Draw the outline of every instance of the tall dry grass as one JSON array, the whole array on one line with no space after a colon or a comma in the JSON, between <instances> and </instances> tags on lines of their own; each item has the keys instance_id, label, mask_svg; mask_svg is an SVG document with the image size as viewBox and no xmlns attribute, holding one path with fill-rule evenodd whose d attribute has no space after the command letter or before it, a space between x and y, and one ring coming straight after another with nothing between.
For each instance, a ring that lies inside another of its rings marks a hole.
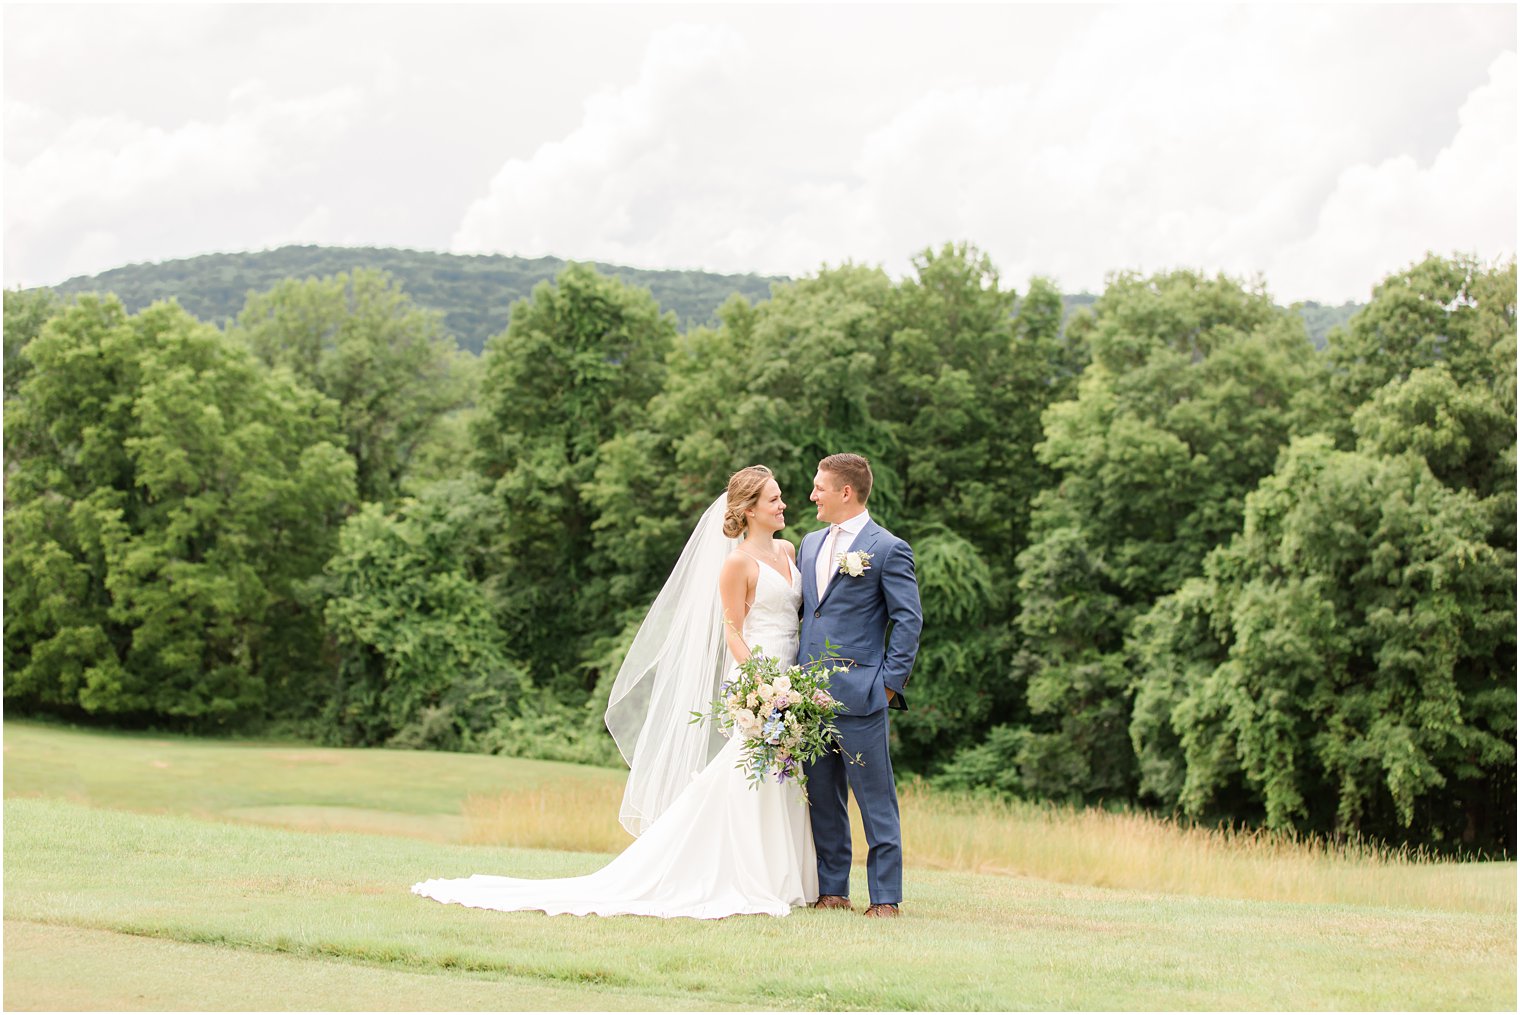
<instances>
[{"instance_id":1,"label":"tall dry grass","mask_svg":"<svg viewBox=\"0 0 1520 1015\"><path fill-rule=\"evenodd\" d=\"M632 840L617 820L623 789L622 783L579 781L563 781L488 795L470 794L461 805L467 827L464 842L525 848L596 852L619 852Z\"/></svg>"},{"instance_id":2,"label":"tall dry grass","mask_svg":"<svg viewBox=\"0 0 1520 1015\"><path fill-rule=\"evenodd\" d=\"M1491 913L1516 912L1514 865L1439 862L1411 851L1331 843L1264 832L1187 827L1148 814L1046 806L943 793L914 782L900 787L905 859L909 865L938 869L1025 876L1066 883L1165 893L1303 903L1330 903ZM531 848L616 853L632 840L616 821L621 785L568 782L465 799L463 809L469 842ZM856 863L865 862L865 837L852 805Z\"/></svg>"},{"instance_id":3,"label":"tall dry grass","mask_svg":"<svg viewBox=\"0 0 1520 1015\"><path fill-rule=\"evenodd\" d=\"M1332 903L1496 913L1516 912L1515 865L1443 862L1418 852L1355 843L1341 844L1262 831L1190 827L1148 814L1046 806L941 793L911 783L902 790L905 853L919 863L933 868L1022 875L1062 882L1156 892L1304 903Z\"/></svg>"}]
</instances>

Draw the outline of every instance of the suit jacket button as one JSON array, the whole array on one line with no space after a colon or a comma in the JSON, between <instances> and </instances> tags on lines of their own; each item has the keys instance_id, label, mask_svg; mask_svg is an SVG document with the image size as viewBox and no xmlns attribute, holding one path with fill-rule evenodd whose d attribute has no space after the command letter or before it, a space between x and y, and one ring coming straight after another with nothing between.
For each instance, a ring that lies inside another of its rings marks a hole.
<instances>
[{"instance_id":1,"label":"suit jacket button","mask_svg":"<svg viewBox=\"0 0 1520 1015\"><path fill-rule=\"evenodd\" d=\"M815 614L814 612L815 619L821 618L821 610L815 610Z\"/></svg>"}]
</instances>

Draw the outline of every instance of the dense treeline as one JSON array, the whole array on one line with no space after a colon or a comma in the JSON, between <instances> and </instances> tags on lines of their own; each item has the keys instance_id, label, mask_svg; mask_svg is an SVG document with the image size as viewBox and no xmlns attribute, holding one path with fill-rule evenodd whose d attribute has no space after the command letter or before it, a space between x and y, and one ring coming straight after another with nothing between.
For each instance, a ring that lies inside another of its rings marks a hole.
<instances>
[{"instance_id":1,"label":"dense treeline","mask_svg":"<svg viewBox=\"0 0 1520 1015\"><path fill-rule=\"evenodd\" d=\"M438 313L443 327L463 349L481 355L487 340L508 326L511 306L530 295L537 283L553 280L567 263L553 256L533 259L501 255L466 255L372 247L341 248L300 245L259 252L210 254L158 263L127 265L95 275L72 278L52 288L59 296L109 292L117 296L131 314L171 297L198 319L221 326L239 316L250 293L263 292L287 280L324 279L367 269L384 272L399 282L416 306ZM718 307L735 292L754 303L768 298L771 286L791 280L782 276L722 275L699 271L651 270L595 263L596 270L649 290L663 309L673 312L682 328L715 323ZM1352 317L1359 305L1323 306L1310 301L1295 306L1317 347L1323 347L1329 331ZM1067 313L1092 305L1095 298L1086 292L1062 295Z\"/></svg>"},{"instance_id":2,"label":"dense treeline","mask_svg":"<svg viewBox=\"0 0 1520 1015\"><path fill-rule=\"evenodd\" d=\"M849 264L776 286L763 301L732 295L711 324L688 329L647 290L574 263L520 301L478 361L389 277L367 271L272 285L219 330L169 302L131 314L114 297L6 293L5 695L8 707L121 723L222 730L269 723L330 742L505 752L599 762L615 757L599 717L622 651L698 514L739 466L770 464L791 503L791 539L816 526L805 499L818 458L845 448L869 455L877 472L872 513L914 544L927 621L910 710L894 723L897 764L942 784L1066 802L1129 802L1185 817L1472 850L1513 850L1515 792L1515 266L1432 257L1380 282L1370 304L1316 347L1300 309L1282 310L1256 285L1189 272L1114 276L1093 304L1070 317L1062 294L1042 279L1015 295L983 253L965 245L920 253L908 279Z\"/></svg>"},{"instance_id":3,"label":"dense treeline","mask_svg":"<svg viewBox=\"0 0 1520 1015\"><path fill-rule=\"evenodd\" d=\"M502 255L465 255L371 247L346 248L297 245L259 252L212 254L159 263L122 266L97 275L70 279L53 288L61 295L111 291L133 313L159 300L173 298L200 320L220 325L238 316L249 293L265 291L284 281L331 277L361 270L381 271L397 279L417 306L440 313L443 325L463 349L479 355L488 339L506 326L512 304L528 296L539 282L552 281L567 263L555 257L525 258ZM724 275L695 271L639 269L596 263L597 270L650 290L661 304L685 324L709 323L719 305L736 291L752 301L767 298L771 285L786 279L752 274Z\"/></svg>"}]
</instances>

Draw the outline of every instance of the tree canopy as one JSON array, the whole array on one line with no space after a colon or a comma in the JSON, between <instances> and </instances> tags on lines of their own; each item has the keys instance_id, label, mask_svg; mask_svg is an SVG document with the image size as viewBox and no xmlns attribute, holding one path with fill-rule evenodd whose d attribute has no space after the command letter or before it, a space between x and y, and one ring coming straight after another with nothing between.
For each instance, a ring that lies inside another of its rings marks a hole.
<instances>
[{"instance_id":1,"label":"tree canopy","mask_svg":"<svg viewBox=\"0 0 1520 1015\"><path fill-rule=\"evenodd\" d=\"M86 298L51 319L21 353L32 368L6 409L5 694L11 702L129 718L166 717L219 725L275 708L304 706L321 659L321 617L300 596L301 583L318 573L333 550L341 517L353 498L353 462L342 453L334 403L285 374L262 371L253 357L170 302L129 317L118 301Z\"/></svg>"},{"instance_id":2,"label":"tree canopy","mask_svg":"<svg viewBox=\"0 0 1520 1015\"><path fill-rule=\"evenodd\" d=\"M601 763L616 759L600 715L627 643L699 515L739 467L763 462L778 475L793 541L819 524L807 497L819 458L847 449L873 461L872 516L913 544L926 621L909 711L893 718L894 764L940 785L1032 799L1144 806L1181 817L1468 850L1512 851L1515 813L1516 268L1434 255L1377 283L1365 308L1278 307L1260 283L1190 271L1113 274L1097 298L1066 294L1040 277L1016 293L975 245L955 242L916 253L907 278L850 262L725 296L696 320L644 277L557 261L523 288L483 273L458 279L471 311L497 321L478 358L434 295L445 279L345 262L320 273L263 278L252 259L213 262L241 308L195 316L179 304L39 292L6 294L5 698L8 708L128 725L240 730L270 723L331 743L506 752Z\"/></svg>"}]
</instances>

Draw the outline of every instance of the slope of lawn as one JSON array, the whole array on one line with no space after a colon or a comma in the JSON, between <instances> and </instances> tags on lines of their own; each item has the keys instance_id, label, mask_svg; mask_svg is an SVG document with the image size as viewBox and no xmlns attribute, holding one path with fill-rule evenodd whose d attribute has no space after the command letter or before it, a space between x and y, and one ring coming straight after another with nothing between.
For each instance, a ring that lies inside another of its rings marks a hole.
<instances>
[{"instance_id":1,"label":"slope of lawn","mask_svg":"<svg viewBox=\"0 0 1520 1015\"><path fill-rule=\"evenodd\" d=\"M1027 877L908 867L904 918L894 922L863 920L856 914L800 910L785 918L743 917L717 921L576 918L469 910L416 898L408 886L423 878L491 872L541 878L586 873L606 862L609 853L471 844L466 801L508 793L620 785L620 773L498 758L378 751L324 752L289 746L105 735L27 724L5 723L5 1004L7 1008L487 1009L754 1008L809 1009L1223 1008L1496 1009L1515 1005L1514 865L1441 865L1454 883L1508 897L1472 909L1244 900L1081 886ZM326 814L336 832L304 818L296 831L247 821L271 808Z\"/></svg>"}]
</instances>

